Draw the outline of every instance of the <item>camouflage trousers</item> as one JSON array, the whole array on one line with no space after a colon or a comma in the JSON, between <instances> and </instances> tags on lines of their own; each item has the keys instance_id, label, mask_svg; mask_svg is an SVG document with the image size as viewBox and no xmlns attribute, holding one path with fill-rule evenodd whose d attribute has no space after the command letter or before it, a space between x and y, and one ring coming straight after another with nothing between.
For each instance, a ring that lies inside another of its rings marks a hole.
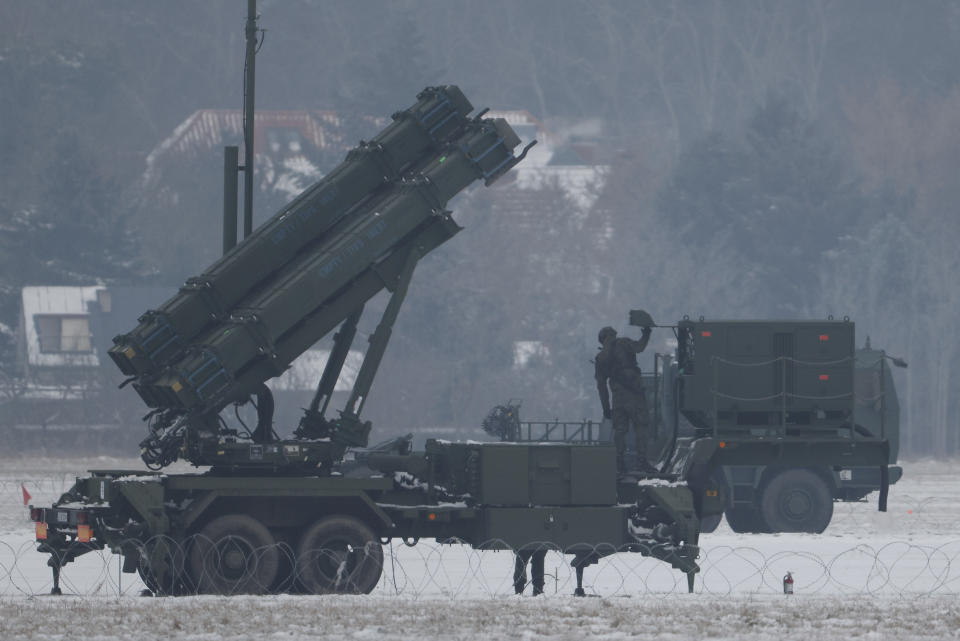
<instances>
[{"instance_id":1,"label":"camouflage trousers","mask_svg":"<svg viewBox=\"0 0 960 641\"><path fill-rule=\"evenodd\" d=\"M546 552L546 548L531 552L525 551L519 551L515 552L514 584L516 594L521 594L524 590L527 584L526 568L528 563L531 565L531 582L533 586L533 594L538 595L543 593L544 585L544 563Z\"/></svg>"},{"instance_id":2,"label":"camouflage trousers","mask_svg":"<svg viewBox=\"0 0 960 641\"><path fill-rule=\"evenodd\" d=\"M641 465L646 461L649 421L649 415L645 391L641 388L638 390L614 389L612 408L612 424L614 435L614 441L617 451L618 461L622 461L626 452L626 439L628 431L633 427L635 434L635 447L637 458L637 463Z\"/></svg>"}]
</instances>

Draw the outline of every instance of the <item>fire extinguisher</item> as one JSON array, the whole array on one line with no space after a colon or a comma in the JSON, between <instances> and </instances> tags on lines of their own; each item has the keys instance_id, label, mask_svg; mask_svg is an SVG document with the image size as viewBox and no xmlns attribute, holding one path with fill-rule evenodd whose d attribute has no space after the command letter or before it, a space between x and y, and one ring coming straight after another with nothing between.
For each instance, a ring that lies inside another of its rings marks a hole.
<instances>
[{"instance_id":1,"label":"fire extinguisher","mask_svg":"<svg viewBox=\"0 0 960 641\"><path fill-rule=\"evenodd\" d=\"M794 592L794 580L792 574L789 570L783 579L783 590L784 594L792 595Z\"/></svg>"}]
</instances>

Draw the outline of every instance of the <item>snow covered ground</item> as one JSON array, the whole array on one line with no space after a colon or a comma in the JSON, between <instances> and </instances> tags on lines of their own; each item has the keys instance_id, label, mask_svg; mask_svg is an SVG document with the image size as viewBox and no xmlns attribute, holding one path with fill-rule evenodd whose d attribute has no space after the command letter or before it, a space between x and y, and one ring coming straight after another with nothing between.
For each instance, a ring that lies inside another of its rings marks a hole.
<instances>
[{"instance_id":1,"label":"snow covered ground","mask_svg":"<svg viewBox=\"0 0 960 641\"><path fill-rule=\"evenodd\" d=\"M315 597L311 596L143 598L136 596L142 587L133 575L119 573L118 559L109 554L85 556L64 570L63 590L79 596L45 597L52 581L44 558L33 550L33 531L21 502L21 481L39 504L50 504L85 468L140 467L135 462L106 459L64 460L0 460L0 639L261 638L372 638L381 639L566 638L634 639L739 638L753 639L960 638L960 462L917 462L905 464L904 479L891 489L888 513L876 512L876 502L836 505L834 521L824 535L737 535L723 523L715 533L701 537L703 551L695 595L687 595L685 577L660 562L628 554L610 556L586 570L587 590L599 598L573 599L574 574L560 554L547 555L547 597L512 596L512 555L426 543L410 548L396 542L387 549L383 580L373 595L362 597ZM796 579L796 595L782 596L781 579L789 570Z\"/></svg>"}]
</instances>

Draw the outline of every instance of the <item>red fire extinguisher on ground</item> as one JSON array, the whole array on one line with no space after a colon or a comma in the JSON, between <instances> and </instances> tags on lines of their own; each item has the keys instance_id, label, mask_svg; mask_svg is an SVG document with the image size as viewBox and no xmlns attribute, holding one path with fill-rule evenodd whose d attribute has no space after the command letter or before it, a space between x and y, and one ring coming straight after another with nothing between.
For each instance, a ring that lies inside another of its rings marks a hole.
<instances>
[{"instance_id":1,"label":"red fire extinguisher on ground","mask_svg":"<svg viewBox=\"0 0 960 641\"><path fill-rule=\"evenodd\" d=\"M794 580L790 571L789 570L783 579L783 588L784 594L790 595L794 593Z\"/></svg>"}]
</instances>

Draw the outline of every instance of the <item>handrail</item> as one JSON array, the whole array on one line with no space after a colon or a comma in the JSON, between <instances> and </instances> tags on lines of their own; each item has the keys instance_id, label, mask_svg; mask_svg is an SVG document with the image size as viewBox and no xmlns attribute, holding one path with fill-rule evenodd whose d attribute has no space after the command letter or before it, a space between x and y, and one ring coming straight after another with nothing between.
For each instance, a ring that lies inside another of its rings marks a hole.
<instances>
[{"instance_id":1,"label":"handrail","mask_svg":"<svg viewBox=\"0 0 960 641\"><path fill-rule=\"evenodd\" d=\"M601 442L599 433L595 435L594 428L600 425L596 422L591 420L575 421L562 421L555 419L551 421L521 421L518 437L518 442L568 442L597 444ZM540 428L541 433L535 434L535 428Z\"/></svg>"}]
</instances>

